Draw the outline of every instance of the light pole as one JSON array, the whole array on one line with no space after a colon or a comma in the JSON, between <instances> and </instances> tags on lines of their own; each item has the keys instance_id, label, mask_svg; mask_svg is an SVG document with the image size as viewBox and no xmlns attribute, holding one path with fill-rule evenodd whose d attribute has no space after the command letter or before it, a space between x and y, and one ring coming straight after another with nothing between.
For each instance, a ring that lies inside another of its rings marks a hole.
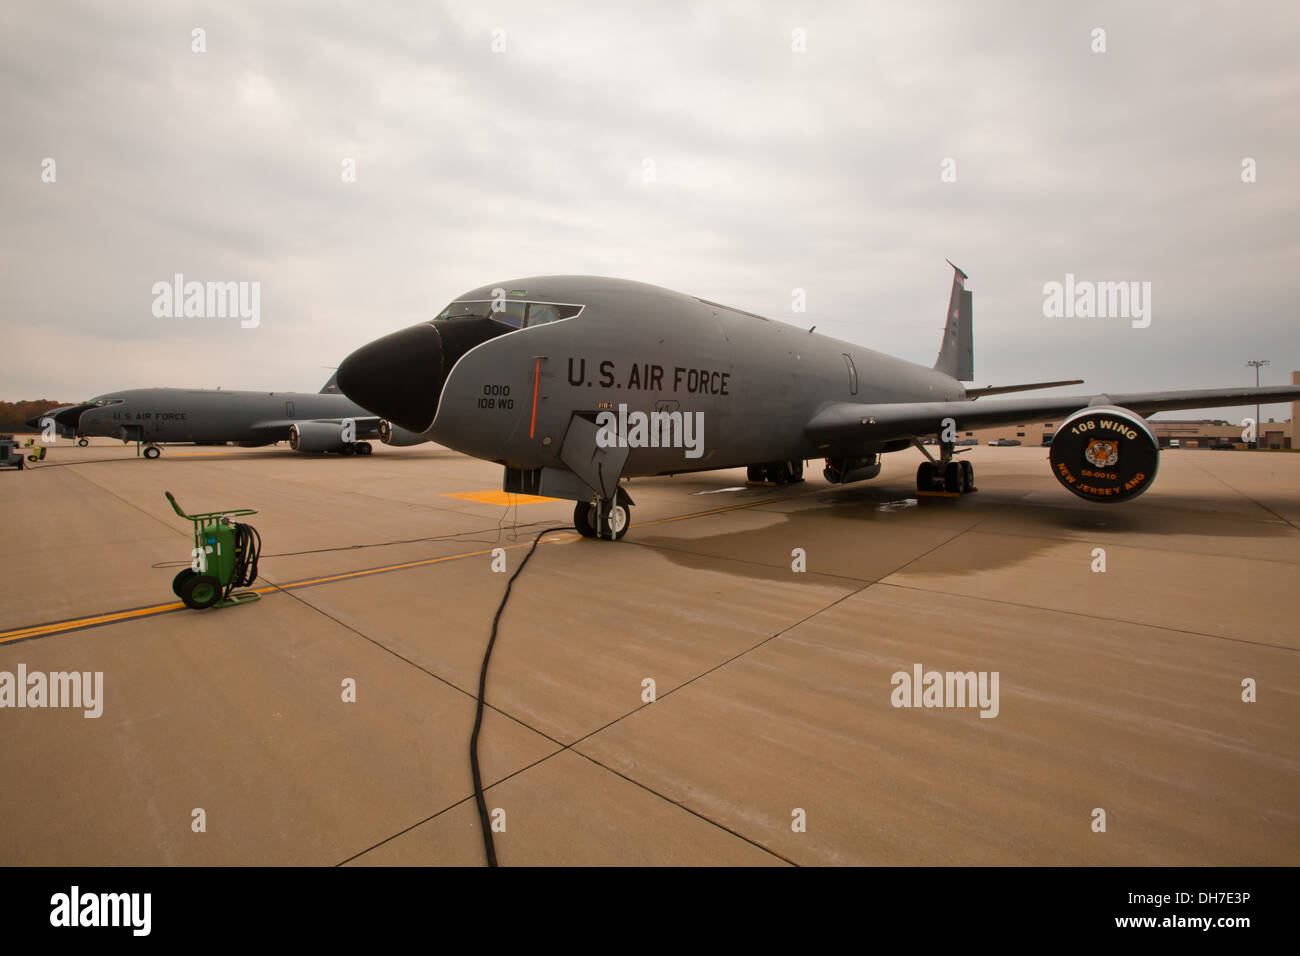
<instances>
[{"instance_id":1,"label":"light pole","mask_svg":"<svg viewBox=\"0 0 1300 956\"><path fill-rule=\"evenodd\" d=\"M1249 360L1246 364L1247 367L1254 367L1256 375L1256 386L1258 389L1260 382L1260 367L1270 365L1269 360ZM1256 426L1256 450L1261 450L1261 444L1262 424L1260 420L1260 407L1257 403L1255 420Z\"/></svg>"}]
</instances>

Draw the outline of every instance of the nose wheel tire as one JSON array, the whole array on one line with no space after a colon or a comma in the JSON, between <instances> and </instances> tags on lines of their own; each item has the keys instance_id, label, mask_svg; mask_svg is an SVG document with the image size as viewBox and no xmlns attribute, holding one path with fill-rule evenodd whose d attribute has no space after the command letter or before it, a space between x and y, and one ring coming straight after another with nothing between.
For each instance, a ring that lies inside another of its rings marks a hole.
<instances>
[{"instance_id":1,"label":"nose wheel tire","mask_svg":"<svg viewBox=\"0 0 1300 956\"><path fill-rule=\"evenodd\" d=\"M80 438L77 442L79 447L85 447L89 444L88 439L84 438Z\"/></svg>"},{"instance_id":2,"label":"nose wheel tire","mask_svg":"<svg viewBox=\"0 0 1300 956\"><path fill-rule=\"evenodd\" d=\"M596 529L592 517L594 506L584 501L578 501L575 506L573 522L576 530L584 537L593 539L596 535Z\"/></svg>"},{"instance_id":3,"label":"nose wheel tire","mask_svg":"<svg viewBox=\"0 0 1300 956\"><path fill-rule=\"evenodd\" d=\"M152 460L159 458L162 450L159 447L151 445L144 448L143 453L144 458Z\"/></svg>"},{"instance_id":4,"label":"nose wheel tire","mask_svg":"<svg viewBox=\"0 0 1300 956\"><path fill-rule=\"evenodd\" d=\"M584 537L593 538L597 537L608 540L621 540L626 534L630 526L630 508L616 503L611 506L607 515L602 519L600 505L583 501L576 504L574 514L574 527Z\"/></svg>"}]
</instances>

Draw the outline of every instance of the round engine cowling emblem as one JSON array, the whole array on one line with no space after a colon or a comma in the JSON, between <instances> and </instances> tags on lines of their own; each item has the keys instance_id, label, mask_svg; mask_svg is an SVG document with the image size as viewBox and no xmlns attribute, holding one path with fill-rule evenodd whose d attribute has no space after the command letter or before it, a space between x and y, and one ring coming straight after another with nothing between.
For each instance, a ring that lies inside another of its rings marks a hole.
<instances>
[{"instance_id":1,"label":"round engine cowling emblem","mask_svg":"<svg viewBox=\"0 0 1300 956\"><path fill-rule=\"evenodd\" d=\"M1145 420L1131 411L1114 406L1084 408L1066 419L1052 439L1049 456L1053 474L1061 484L1078 496L1093 501L1114 502L1134 498L1149 487L1157 471L1159 452L1158 441Z\"/></svg>"}]
</instances>

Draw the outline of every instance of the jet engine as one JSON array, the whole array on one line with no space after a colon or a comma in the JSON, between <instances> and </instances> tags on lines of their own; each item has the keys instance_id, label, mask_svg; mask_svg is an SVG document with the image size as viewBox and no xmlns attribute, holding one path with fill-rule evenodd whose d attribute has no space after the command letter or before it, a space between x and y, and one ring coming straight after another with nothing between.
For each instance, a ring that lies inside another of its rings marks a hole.
<instances>
[{"instance_id":1,"label":"jet engine","mask_svg":"<svg viewBox=\"0 0 1300 956\"><path fill-rule=\"evenodd\" d=\"M1073 493L1089 501L1114 502L1132 499L1144 492L1154 479L1158 467L1159 443L1145 419L1130 410L1116 406L1090 406L1071 415L1062 424L1051 440L1049 459L1053 473L1059 482Z\"/></svg>"},{"instance_id":2,"label":"jet engine","mask_svg":"<svg viewBox=\"0 0 1300 956\"><path fill-rule=\"evenodd\" d=\"M422 443L430 440L418 433L406 429L399 425L395 425L385 419L379 422L378 429L379 437L384 444L397 447L403 447Z\"/></svg>"},{"instance_id":3,"label":"jet engine","mask_svg":"<svg viewBox=\"0 0 1300 956\"><path fill-rule=\"evenodd\" d=\"M291 449L307 453L336 452L344 454L367 454L371 450L367 442L345 442L343 438L344 425L340 423L320 422L298 422L290 426L289 441Z\"/></svg>"}]
</instances>

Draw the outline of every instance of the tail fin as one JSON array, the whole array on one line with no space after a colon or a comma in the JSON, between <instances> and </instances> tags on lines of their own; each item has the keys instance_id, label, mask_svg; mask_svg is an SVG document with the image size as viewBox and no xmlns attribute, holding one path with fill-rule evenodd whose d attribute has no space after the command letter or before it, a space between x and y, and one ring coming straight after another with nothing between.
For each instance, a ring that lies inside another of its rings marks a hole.
<instances>
[{"instance_id":1,"label":"tail fin","mask_svg":"<svg viewBox=\"0 0 1300 956\"><path fill-rule=\"evenodd\" d=\"M335 371L321 389L319 394L339 394L340 390L337 384L337 371Z\"/></svg>"},{"instance_id":2,"label":"tail fin","mask_svg":"<svg viewBox=\"0 0 1300 956\"><path fill-rule=\"evenodd\" d=\"M967 275L949 261L955 271L948 309L943 342L934 369L961 381L973 381L973 350L972 295L964 286Z\"/></svg>"}]
</instances>

